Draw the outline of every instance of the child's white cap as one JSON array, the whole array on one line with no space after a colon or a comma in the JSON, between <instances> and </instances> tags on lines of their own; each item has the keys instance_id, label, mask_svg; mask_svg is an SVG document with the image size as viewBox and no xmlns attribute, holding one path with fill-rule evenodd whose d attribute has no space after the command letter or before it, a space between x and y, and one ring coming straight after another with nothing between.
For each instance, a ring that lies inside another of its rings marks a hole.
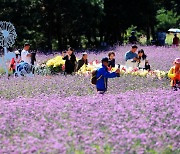
<instances>
[{"instance_id":1,"label":"child's white cap","mask_svg":"<svg viewBox=\"0 0 180 154\"><path fill-rule=\"evenodd\" d=\"M18 55L19 53L20 55L20 53L17 49L14 53Z\"/></svg>"},{"instance_id":2,"label":"child's white cap","mask_svg":"<svg viewBox=\"0 0 180 154\"><path fill-rule=\"evenodd\" d=\"M82 53L82 55L87 55L87 52L83 52L85 53Z\"/></svg>"}]
</instances>

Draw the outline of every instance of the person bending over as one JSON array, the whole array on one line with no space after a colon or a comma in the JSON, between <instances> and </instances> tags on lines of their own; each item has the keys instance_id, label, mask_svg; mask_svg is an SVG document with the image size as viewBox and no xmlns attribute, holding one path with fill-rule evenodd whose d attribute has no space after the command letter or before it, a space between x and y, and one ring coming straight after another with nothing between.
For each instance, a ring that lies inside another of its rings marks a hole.
<instances>
[{"instance_id":1,"label":"person bending over","mask_svg":"<svg viewBox=\"0 0 180 154\"><path fill-rule=\"evenodd\" d=\"M177 91L178 88L180 88L180 58L177 58L176 60L175 58L174 65L170 70L168 74L168 75L171 80L171 85L174 90Z\"/></svg>"},{"instance_id":2,"label":"person bending over","mask_svg":"<svg viewBox=\"0 0 180 154\"><path fill-rule=\"evenodd\" d=\"M108 70L108 58L103 58L102 61L102 66L101 68L97 70L96 78L97 78L96 86L98 93L103 94L107 91L107 88L108 78L112 78L119 77L120 71L121 70L117 69L116 72L110 73Z\"/></svg>"}]
</instances>

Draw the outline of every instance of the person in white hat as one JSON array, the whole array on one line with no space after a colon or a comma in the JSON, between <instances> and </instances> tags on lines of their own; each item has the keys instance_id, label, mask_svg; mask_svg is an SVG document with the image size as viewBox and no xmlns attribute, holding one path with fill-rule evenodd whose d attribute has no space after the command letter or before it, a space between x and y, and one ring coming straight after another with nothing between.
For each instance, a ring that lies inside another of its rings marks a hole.
<instances>
[{"instance_id":1,"label":"person in white hat","mask_svg":"<svg viewBox=\"0 0 180 154\"><path fill-rule=\"evenodd\" d=\"M10 64L10 71L13 71L13 75L15 73L16 69L16 65L20 63L21 62L21 58L20 53L18 50L15 50L14 52L16 56L14 57L16 58L12 58Z\"/></svg>"},{"instance_id":2,"label":"person in white hat","mask_svg":"<svg viewBox=\"0 0 180 154\"><path fill-rule=\"evenodd\" d=\"M76 71L78 71L84 64L88 65L88 55L85 51L82 55L82 57L78 62Z\"/></svg>"},{"instance_id":3,"label":"person in white hat","mask_svg":"<svg viewBox=\"0 0 180 154\"><path fill-rule=\"evenodd\" d=\"M176 58L174 62L174 65L170 70L168 74L168 75L171 80L171 85L174 90L177 91L178 87L180 90L180 58Z\"/></svg>"}]
</instances>

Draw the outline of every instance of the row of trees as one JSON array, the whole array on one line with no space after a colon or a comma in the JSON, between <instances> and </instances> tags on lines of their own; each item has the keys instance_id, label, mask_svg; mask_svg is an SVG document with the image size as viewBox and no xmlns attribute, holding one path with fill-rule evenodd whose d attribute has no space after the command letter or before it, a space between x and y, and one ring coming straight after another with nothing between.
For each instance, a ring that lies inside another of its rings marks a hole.
<instances>
[{"instance_id":1,"label":"row of trees","mask_svg":"<svg viewBox=\"0 0 180 154\"><path fill-rule=\"evenodd\" d=\"M133 25L137 27L136 31L140 31L146 35L149 42L151 36L155 39L155 32L160 28L167 30L168 28L177 27L180 20L179 16L180 14L180 5L178 5L178 0L140 0L136 1L132 0L60 0L0 0L0 19L6 21L10 21L15 25L18 35L17 46L20 45L24 42L28 41L32 44L34 48L39 48L43 50L63 49L70 45L75 48L99 46L101 42L106 42L111 45L118 42L122 43L126 35L127 29Z\"/></svg>"}]
</instances>

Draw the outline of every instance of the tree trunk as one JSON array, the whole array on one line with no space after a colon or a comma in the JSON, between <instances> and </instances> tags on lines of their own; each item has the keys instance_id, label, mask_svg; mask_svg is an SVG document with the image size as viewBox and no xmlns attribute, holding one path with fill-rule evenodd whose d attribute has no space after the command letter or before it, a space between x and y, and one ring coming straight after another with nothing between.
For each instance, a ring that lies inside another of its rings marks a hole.
<instances>
[{"instance_id":1,"label":"tree trunk","mask_svg":"<svg viewBox=\"0 0 180 154\"><path fill-rule=\"evenodd\" d=\"M147 29L147 33L146 31L147 39L147 44L151 43L150 42L150 28L148 24Z\"/></svg>"},{"instance_id":2,"label":"tree trunk","mask_svg":"<svg viewBox=\"0 0 180 154\"><path fill-rule=\"evenodd\" d=\"M156 40L156 36L154 27L155 26L151 25L151 32L153 40Z\"/></svg>"}]
</instances>

